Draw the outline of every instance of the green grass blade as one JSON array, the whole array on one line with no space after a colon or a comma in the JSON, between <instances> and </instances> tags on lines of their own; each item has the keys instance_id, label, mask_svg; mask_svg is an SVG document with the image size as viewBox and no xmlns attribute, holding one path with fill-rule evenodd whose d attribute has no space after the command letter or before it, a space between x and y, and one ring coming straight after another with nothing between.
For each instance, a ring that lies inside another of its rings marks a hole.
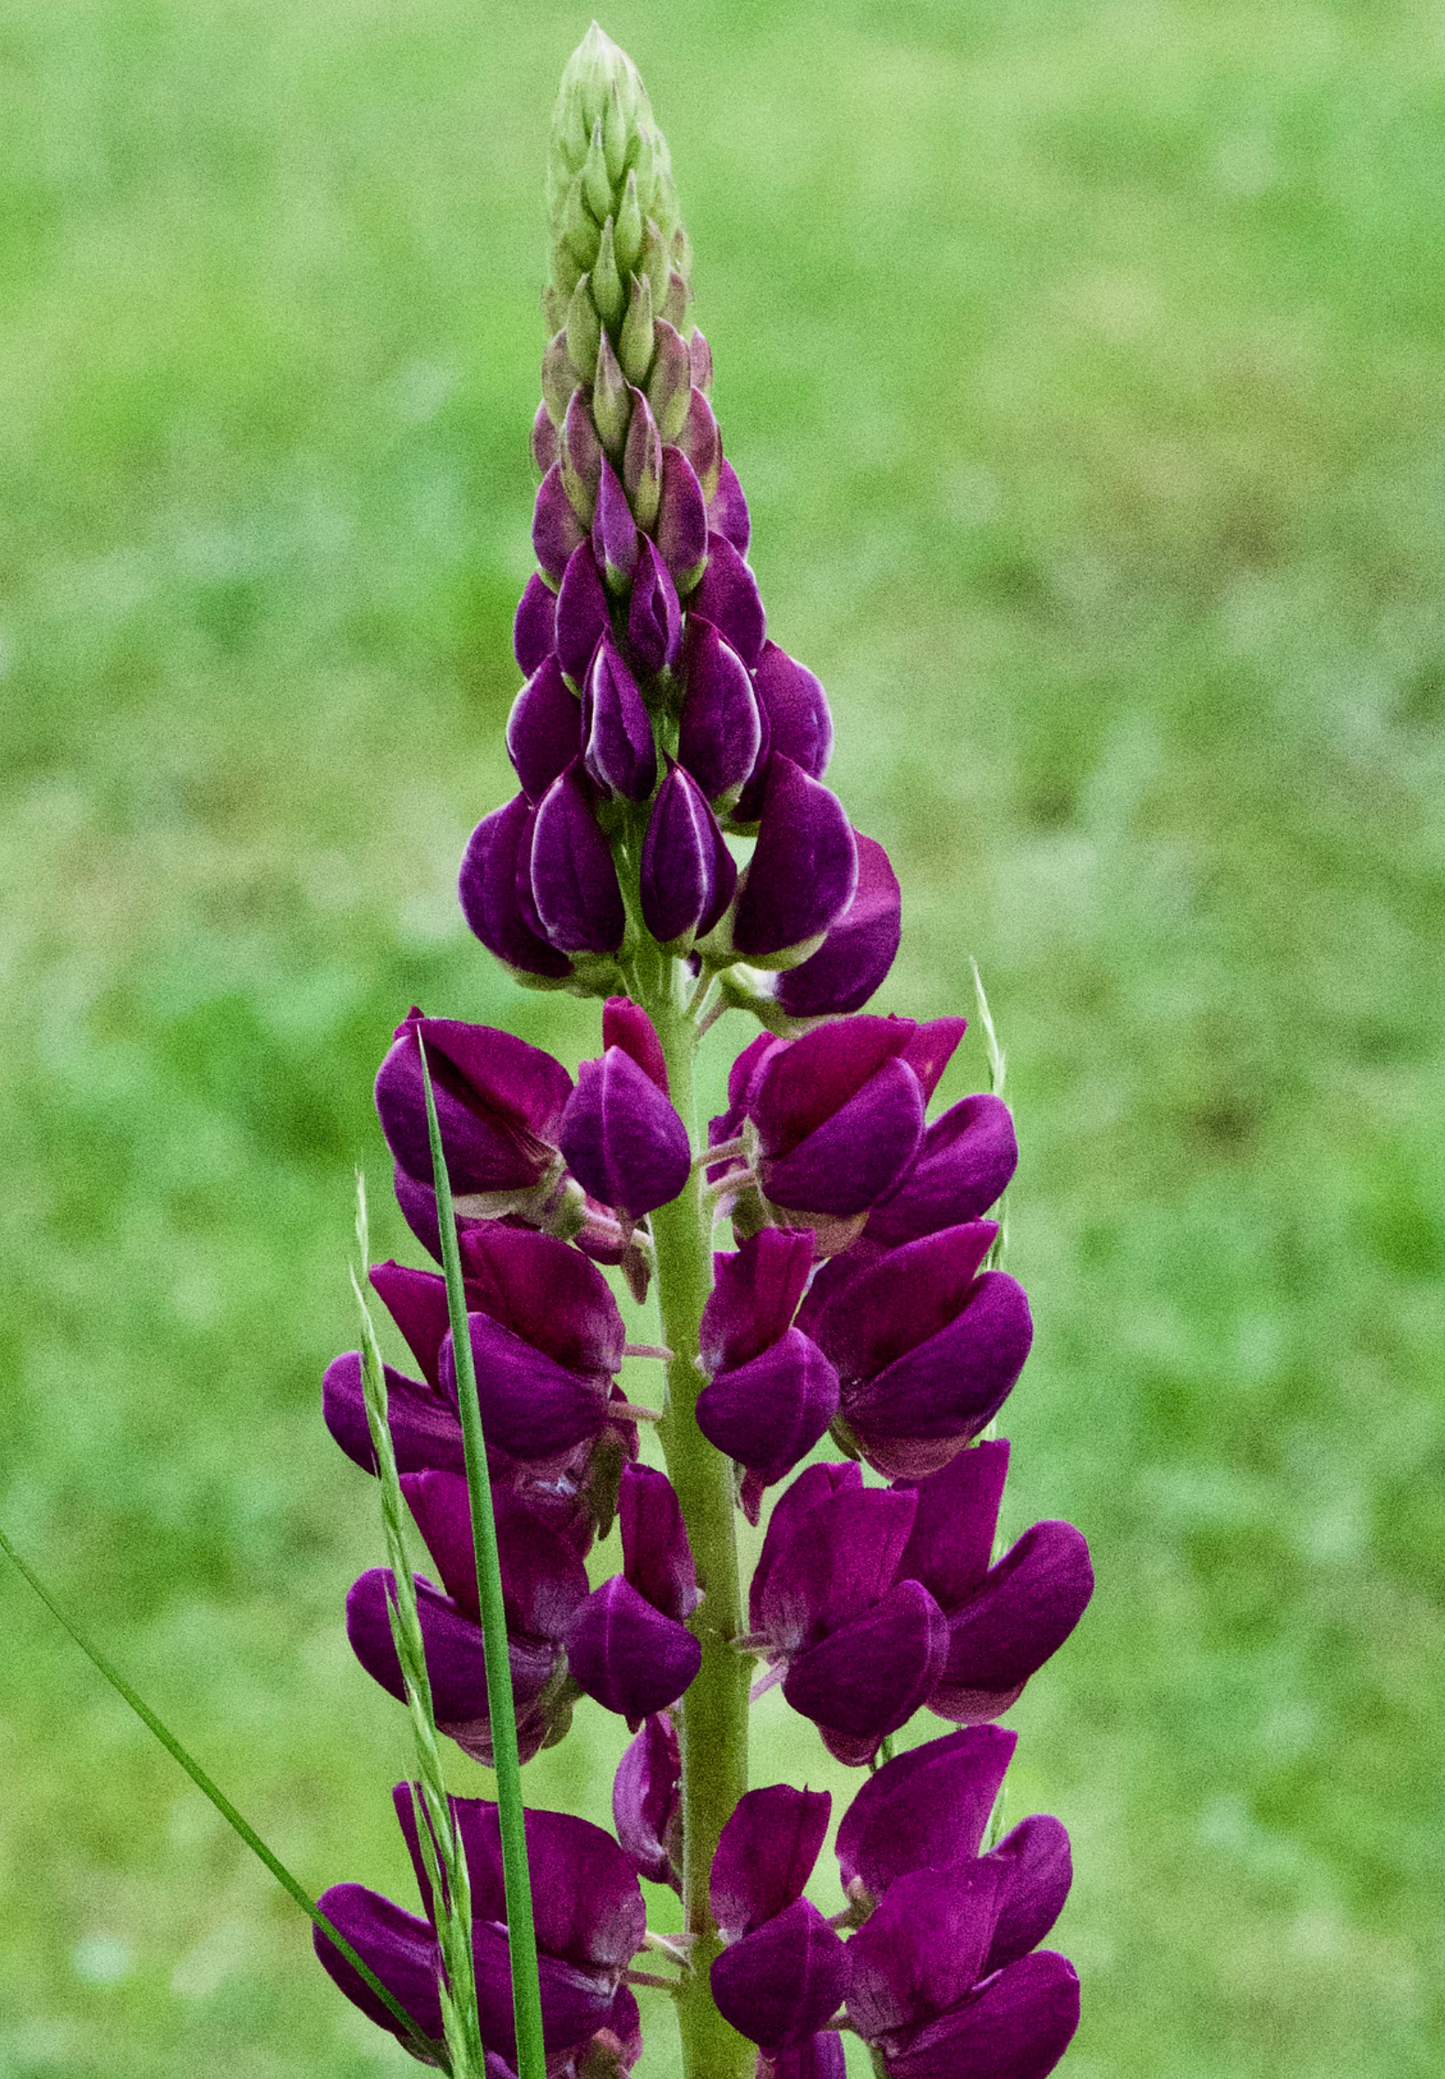
<instances>
[{"instance_id":1,"label":"green grass blade","mask_svg":"<svg viewBox=\"0 0 1445 2079\"><path fill-rule=\"evenodd\" d=\"M517 2079L546 2079L541 2004L520 1769L498 1547L469 1332L454 1211L425 1045L418 1033L436 1199L467 1472L485 1650L489 1711L497 1785L517 2050Z\"/></svg>"},{"instance_id":2,"label":"green grass blade","mask_svg":"<svg viewBox=\"0 0 1445 2079\"><path fill-rule=\"evenodd\" d=\"M412 2038L433 2054L437 2047L375 1975L293 1875L253 1829L205 1771L111 1663L72 1620L0 1528L0 1547L82 1652L152 1732L233 1829L334 1946Z\"/></svg>"}]
</instances>

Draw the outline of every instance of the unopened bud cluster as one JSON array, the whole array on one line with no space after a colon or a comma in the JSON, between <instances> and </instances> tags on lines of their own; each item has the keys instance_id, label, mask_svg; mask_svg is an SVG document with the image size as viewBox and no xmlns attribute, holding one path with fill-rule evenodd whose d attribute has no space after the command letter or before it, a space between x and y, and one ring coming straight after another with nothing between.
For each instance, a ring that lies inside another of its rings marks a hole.
<instances>
[{"instance_id":1,"label":"unopened bud cluster","mask_svg":"<svg viewBox=\"0 0 1445 2079\"><path fill-rule=\"evenodd\" d=\"M841 2029L858 2033L888 2079L1043 2079L1066 2049L1078 2014L1077 1980L1063 1957L1038 1950L1069 1890L1069 1842L1057 1820L1029 1818L995 1845L990 1823L1015 1738L993 1724L1076 1625L1093 1587L1086 1543L1068 1523L1040 1522L1002 1550L996 1532L1010 1449L992 1430L1027 1358L1033 1329L1024 1290L995 1264L995 1208L1018 1159L1008 1108L984 1092L927 1116L965 1023L864 1013L899 944L900 889L881 845L857 832L824 781L833 728L820 682L767 637L741 488L720 449L706 342L688 328L688 254L667 155L634 66L594 28L568 67L554 125L550 173L552 253L532 577L516 615L520 690L506 733L520 791L473 833L460 872L461 907L481 942L525 982L603 996L602 1051L577 1072L503 1031L409 1013L382 1062L375 1094L402 1211L423 1249L441 1255L419 1042L429 1062L457 1223L472 1357L488 1448L522 1758L564 1737L583 1700L625 1718L635 1735L615 1778L615 1838L566 1814L530 1814L548 2071L588 2079L630 2071L642 2042L628 1971L645 1935L639 1877L683 1891L696 1952L679 1984L755 2048L759 2079L842 2079ZM837 1832L842 1909L829 1921L803 1895L830 1821L828 1796L782 1785L748 1791L704 1843L690 1838L684 1760L714 1565L667 1474L641 1461L638 1408L617 1382L628 1344L607 1268L620 1269L636 1301L675 1276L664 1210L696 1206L695 1251L731 1222L688 1348L656 1352L687 1372L692 1442L724 1462L736 1508L754 1522L781 1483L746 1600L725 1638L847 1764L873 1769ZM386 1375L400 1483L438 1576L415 1590L437 1725L480 1761L492 1750L453 1342L442 1276L388 1262L370 1273L416 1368ZM438 2010L436 1913L424 1880L425 1919L354 1885L326 1895L332 1920L425 2025ZM477 1906L477 1995L490 2079L513 2070L493 1807L456 1801ZM699 1147L673 1100L679 1029L691 1054L701 1005L750 1010L764 1026L733 1062L726 1106ZM383 1569L352 1587L346 1625L357 1659L386 1690L406 1696ZM327 1371L324 1416L342 1450L374 1472L359 1356ZM324 1940L321 1958L348 1995L385 2028L395 2021ZM893 1738L921 1708L960 1729L891 1758ZM584 1561L618 1523L621 1569L593 1588Z\"/></svg>"}]
</instances>

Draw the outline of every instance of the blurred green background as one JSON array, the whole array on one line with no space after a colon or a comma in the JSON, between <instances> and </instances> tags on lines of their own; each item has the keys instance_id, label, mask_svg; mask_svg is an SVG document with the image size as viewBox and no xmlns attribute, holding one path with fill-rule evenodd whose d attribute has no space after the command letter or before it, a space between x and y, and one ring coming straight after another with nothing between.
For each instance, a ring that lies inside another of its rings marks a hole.
<instances>
[{"instance_id":1,"label":"blurred green background","mask_svg":"<svg viewBox=\"0 0 1445 2079\"><path fill-rule=\"evenodd\" d=\"M1010 1407L1009 1527L1068 1514L1093 1540L1101 1585L1087 1623L1020 1704L1013 1810L1057 1810L1074 1832L1078 1881L1059 1936L1086 1983L1073 2079L1403 2079L1441 2069L1445 1495L1439 1369L1445 1204L1442 1074L1445 664L1445 17L1429 3L1203 0L620 0L604 23L638 58L674 150L725 441L749 492L772 631L824 676L840 727L833 781L904 877L906 944L879 1008L968 1010L975 953L1004 1036L1023 1147L1011 1256L1036 1305L1037 1349ZM402 1713L350 1661L341 1598L380 1547L373 1492L320 1428L320 1371L353 1337L345 1280L355 1162L386 1186L369 1078L405 1006L512 1025L573 1061L596 1046L595 1008L515 991L463 931L452 882L466 831L511 788L499 732L516 684L508 623L528 562L545 135L557 75L587 13L459 0L10 0L0 7L0 635L3 1083L0 1520L310 1884L355 1877L409 1895L386 1789L407 1763ZM355 2079L410 2067L321 1977L300 1918L4 1567L0 1566L0 2074L5 2079ZM604 1816L622 1728L592 1708L528 1779L532 1797ZM845 1783L774 1694L759 1711L758 1777ZM972 1033L944 1094L985 1080ZM746 1033L729 1019L710 1044L714 1080ZM643 2073L674 2069L665 2014Z\"/></svg>"}]
</instances>

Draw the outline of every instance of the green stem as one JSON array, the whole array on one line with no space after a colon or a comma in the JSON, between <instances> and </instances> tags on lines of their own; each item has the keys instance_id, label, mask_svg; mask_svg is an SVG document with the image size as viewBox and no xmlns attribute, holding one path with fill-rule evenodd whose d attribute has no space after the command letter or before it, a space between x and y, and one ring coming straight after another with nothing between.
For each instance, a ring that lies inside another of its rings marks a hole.
<instances>
[{"instance_id":1,"label":"green stem","mask_svg":"<svg viewBox=\"0 0 1445 2079\"><path fill-rule=\"evenodd\" d=\"M704 1380L698 1366L701 1312L712 1286L711 1210L702 1169L697 1169L680 1197L651 1216L664 1344L674 1353L667 1367L668 1406L659 1430L670 1478L678 1495L704 1598L691 1624L703 1648L702 1666L681 1704L684 1920L692 1942L691 1965L677 1999L686 2079L751 2079L757 2052L723 2020L712 2001L708 1970L721 1945L707 1902L711 1864L722 1827L748 1786L748 1661L731 1643L745 1631L736 1543L733 1474L728 1460L705 1440L696 1424L695 1405ZM651 1018L663 1047L672 1101L696 1141L692 1074L697 1030L678 1000L678 968L670 956L659 954L649 973L638 961L639 998Z\"/></svg>"},{"instance_id":2,"label":"green stem","mask_svg":"<svg viewBox=\"0 0 1445 2079\"><path fill-rule=\"evenodd\" d=\"M451 1191L424 1044L418 1034L465 1457L484 1644L489 1716L497 1787L519 2079L545 2079L546 2068L537 1955L520 1766L499 1555Z\"/></svg>"}]
</instances>

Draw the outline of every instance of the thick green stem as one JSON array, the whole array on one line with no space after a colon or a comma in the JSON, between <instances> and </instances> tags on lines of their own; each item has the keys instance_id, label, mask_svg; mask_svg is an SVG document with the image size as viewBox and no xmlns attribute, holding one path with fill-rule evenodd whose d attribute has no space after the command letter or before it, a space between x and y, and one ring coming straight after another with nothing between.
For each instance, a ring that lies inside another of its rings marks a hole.
<instances>
[{"instance_id":1,"label":"thick green stem","mask_svg":"<svg viewBox=\"0 0 1445 2079\"><path fill-rule=\"evenodd\" d=\"M684 1926L694 1938L689 1969L678 2003L686 2079L751 2079L756 2051L723 2020L710 1997L709 1966L721 1945L707 1904L710 1869L719 1833L748 1785L749 1662L732 1643L745 1631L735 1533L735 1501L731 1463L700 1434L694 1408L704 1380L697 1362L701 1314L712 1284L711 1217L702 1169L694 1171L682 1196L652 1215L663 1339L673 1355L668 1365L668 1407L659 1431L669 1474L679 1498L704 1598L691 1624L704 1649L701 1668L681 1704ZM692 1080L697 1028L680 1006L675 961L662 954L653 972L637 976L640 995L662 1042L673 1103L696 1140Z\"/></svg>"}]
</instances>

